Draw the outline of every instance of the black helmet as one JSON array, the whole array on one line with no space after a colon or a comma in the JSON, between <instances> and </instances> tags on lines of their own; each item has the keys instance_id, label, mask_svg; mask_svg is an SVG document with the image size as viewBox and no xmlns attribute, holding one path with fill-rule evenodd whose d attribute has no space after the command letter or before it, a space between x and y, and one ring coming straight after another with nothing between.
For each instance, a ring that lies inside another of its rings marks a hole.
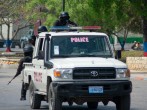
<instances>
[{"instance_id":1,"label":"black helmet","mask_svg":"<svg viewBox=\"0 0 147 110\"><path fill-rule=\"evenodd\" d=\"M24 46L26 47L23 48L24 53L28 53L31 52L29 53L33 52L33 48L32 45L28 44Z\"/></svg>"},{"instance_id":2,"label":"black helmet","mask_svg":"<svg viewBox=\"0 0 147 110\"><path fill-rule=\"evenodd\" d=\"M60 17L60 19L66 18L64 19L69 20L70 17L69 16L68 12L61 12Z\"/></svg>"},{"instance_id":3,"label":"black helmet","mask_svg":"<svg viewBox=\"0 0 147 110\"><path fill-rule=\"evenodd\" d=\"M47 26L39 26L38 31L38 33L45 32L47 32L48 31L46 27Z\"/></svg>"}]
</instances>

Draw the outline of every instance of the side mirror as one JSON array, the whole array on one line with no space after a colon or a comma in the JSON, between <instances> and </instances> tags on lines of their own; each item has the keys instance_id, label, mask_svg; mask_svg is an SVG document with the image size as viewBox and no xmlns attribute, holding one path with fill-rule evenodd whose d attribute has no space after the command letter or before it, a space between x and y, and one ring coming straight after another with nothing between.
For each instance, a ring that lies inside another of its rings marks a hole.
<instances>
[{"instance_id":1,"label":"side mirror","mask_svg":"<svg viewBox=\"0 0 147 110\"><path fill-rule=\"evenodd\" d=\"M45 63L44 61L44 66L50 69L53 68L53 63L52 63L48 61L46 61Z\"/></svg>"}]
</instances>

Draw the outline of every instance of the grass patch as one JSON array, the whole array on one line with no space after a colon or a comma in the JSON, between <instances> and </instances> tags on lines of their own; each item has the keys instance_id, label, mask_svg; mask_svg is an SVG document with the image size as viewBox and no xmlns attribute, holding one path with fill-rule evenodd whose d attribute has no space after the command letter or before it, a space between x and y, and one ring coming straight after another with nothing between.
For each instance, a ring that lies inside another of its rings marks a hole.
<instances>
[{"instance_id":1,"label":"grass patch","mask_svg":"<svg viewBox=\"0 0 147 110\"><path fill-rule=\"evenodd\" d=\"M121 59L120 60L124 62L126 62L126 58L129 57L143 57L144 56L144 52L142 51L122 51L121 55L122 55Z\"/></svg>"}]
</instances>

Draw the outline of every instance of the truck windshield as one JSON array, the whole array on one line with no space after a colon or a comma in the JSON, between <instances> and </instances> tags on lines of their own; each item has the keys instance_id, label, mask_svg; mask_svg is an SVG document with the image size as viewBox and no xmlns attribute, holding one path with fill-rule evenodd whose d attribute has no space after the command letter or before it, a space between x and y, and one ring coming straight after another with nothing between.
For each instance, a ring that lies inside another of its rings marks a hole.
<instances>
[{"instance_id":1,"label":"truck windshield","mask_svg":"<svg viewBox=\"0 0 147 110\"><path fill-rule=\"evenodd\" d=\"M51 42L51 58L55 58L76 57L112 57L112 53L110 47L110 46L106 38L106 36L87 36L83 35L85 36L53 36Z\"/></svg>"}]
</instances>

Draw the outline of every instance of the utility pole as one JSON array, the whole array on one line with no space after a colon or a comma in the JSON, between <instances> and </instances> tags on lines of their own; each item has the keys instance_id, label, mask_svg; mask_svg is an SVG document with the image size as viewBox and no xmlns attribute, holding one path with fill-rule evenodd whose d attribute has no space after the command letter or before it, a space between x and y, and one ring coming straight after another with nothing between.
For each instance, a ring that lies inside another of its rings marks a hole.
<instances>
[{"instance_id":1,"label":"utility pole","mask_svg":"<svg viewBox=\"0 0 147 110\"><path fill-rule=\"evenodd\" d=\"M143 33L144 47L144 56L147 57L147 16L143 16ZM144 0L144 8L147 7L147 0Z\"/></svg>"},{"instance_id":2,"label":"utility pole","mask_svg":"<svg viewBox=\"0 0 147 110\"><path fill-rule=\"evenodd\" d=\"M64 13L65 10L65 0L62 0L62 7Z\"/></svg>"}]
</instances>

